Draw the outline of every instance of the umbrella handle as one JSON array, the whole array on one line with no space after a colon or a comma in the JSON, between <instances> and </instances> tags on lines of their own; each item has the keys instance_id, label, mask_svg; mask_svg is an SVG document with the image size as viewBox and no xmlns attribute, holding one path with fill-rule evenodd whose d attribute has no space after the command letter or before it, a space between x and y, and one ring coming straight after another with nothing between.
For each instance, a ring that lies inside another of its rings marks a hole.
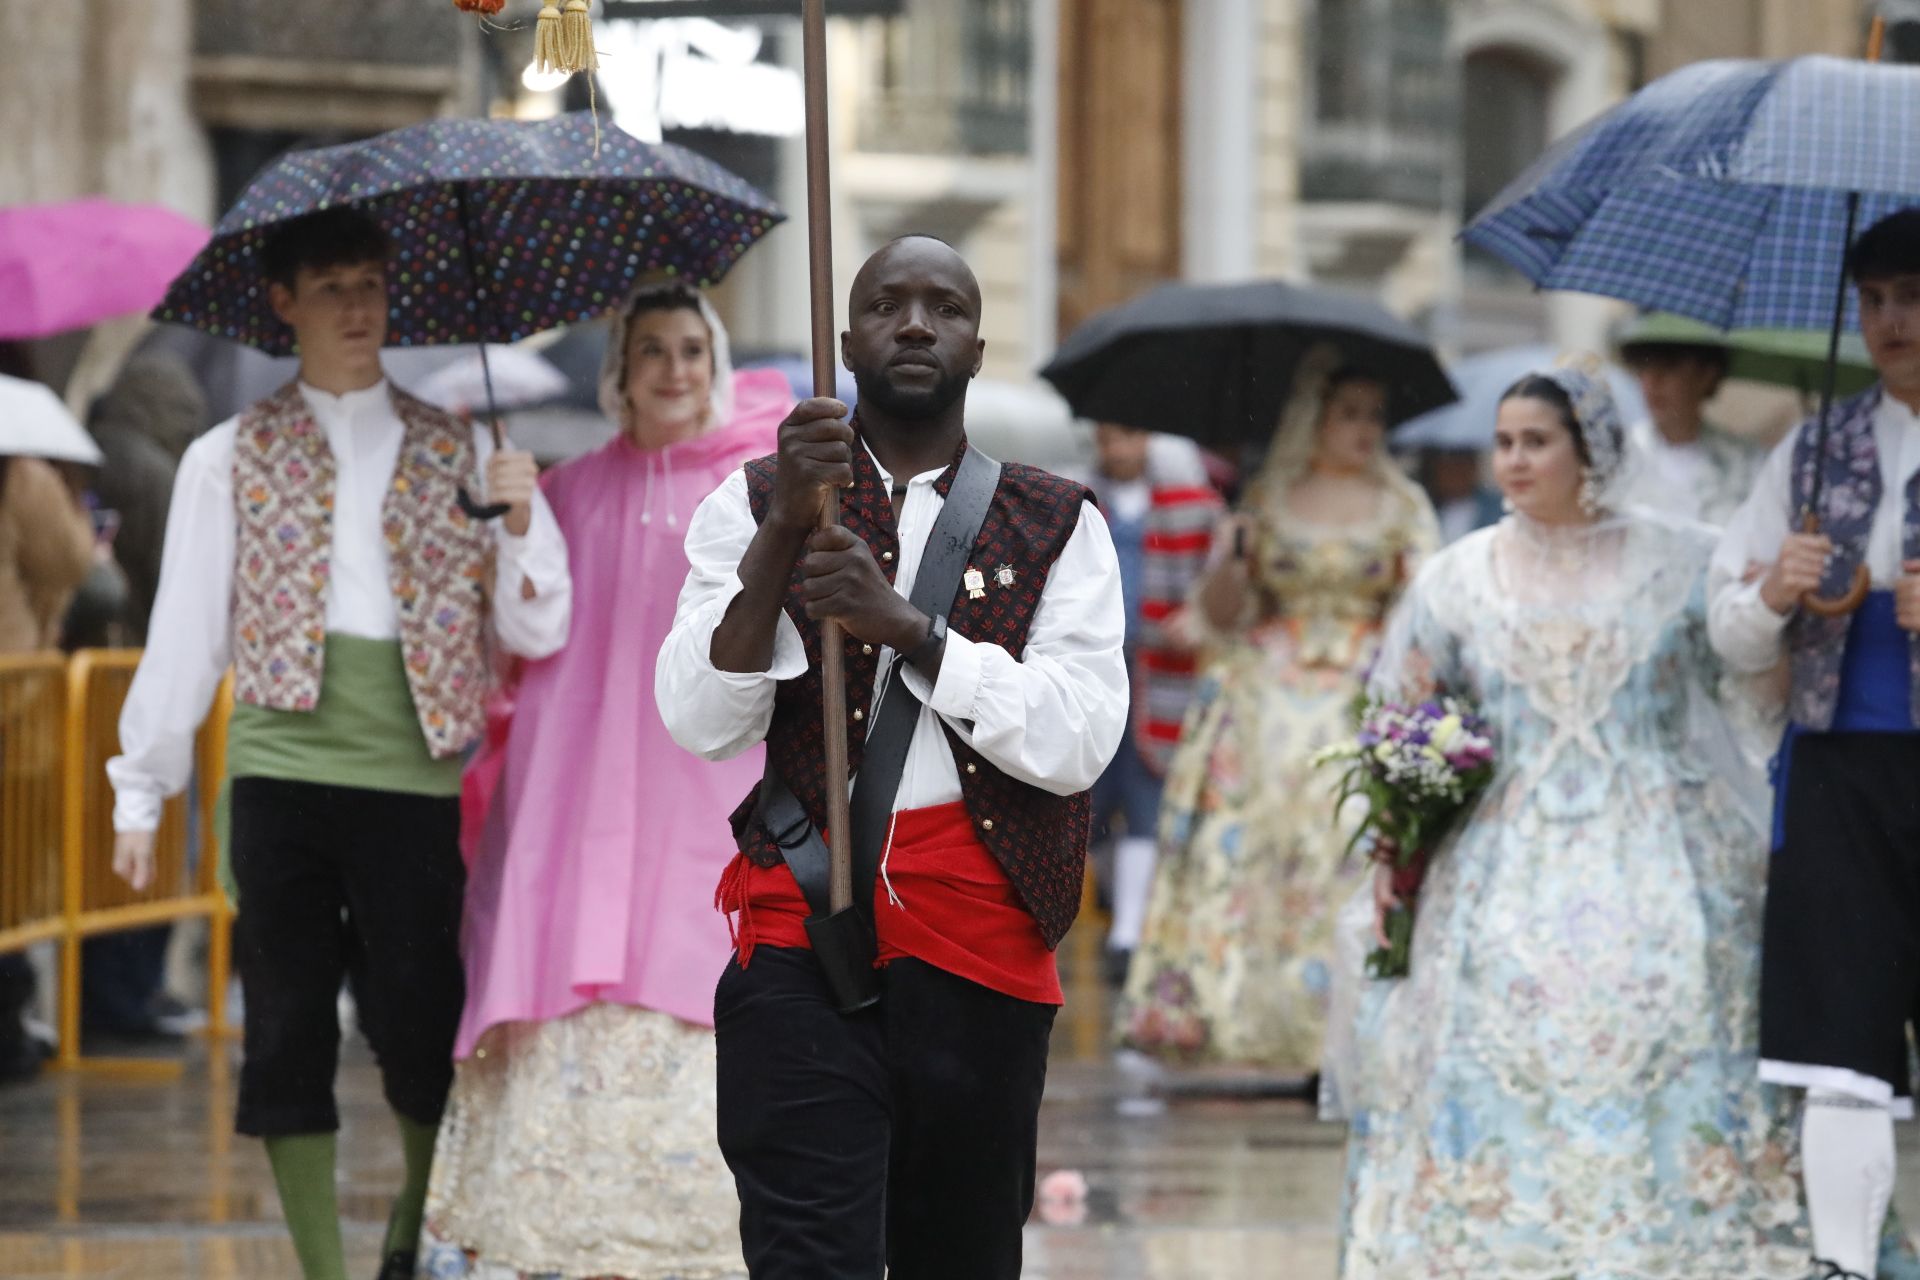
<instances>
[{"instance_id":1,"label":"umbrella handle","mask_svg":"<svg viewBox=\"0 0 1920 1280\"><path fill-rule=\"evenodd\" d=\"M469 518L483 522L491 521L505 516L512 508L510 504L498 503L484 505L476 501L463 484L457 491L457 505Z\"/></svg>"},{"instance_id":2,"label":"umbrella handle","mask_svg":"<svg viewBox=\"0 0 1920 1280\"><path fill-rule=\"evenodd\" d=\"M1842 595L1835 597L1822 597L1814 592L1808 592L1801 600L1801 607L1819 618L1834 618L1850 615L1859 609L1869 593L1871 586L1871 576L1863 562L1857 565L1850 585ZM1820 522L1818 516L1809 511L1803 519L1803 531L1812 534L1820 533Z\"/></svg>"}]
</instances>

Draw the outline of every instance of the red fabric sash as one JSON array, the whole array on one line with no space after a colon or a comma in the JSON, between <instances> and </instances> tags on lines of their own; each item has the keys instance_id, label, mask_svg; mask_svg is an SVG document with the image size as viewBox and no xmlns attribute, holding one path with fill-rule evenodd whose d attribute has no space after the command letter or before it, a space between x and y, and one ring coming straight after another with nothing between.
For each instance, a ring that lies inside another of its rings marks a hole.
<instances>
[{"instance_id":1,"label":"red fabric sash","mask_svg":"<svg viewBox=\"0 0 1920 1280\"><path fill-rule=\"evenodd\" d=\"M1001 866L978 838L962 801L897 814L882 876L875 883L875 916L879 945L878 965L909 956L1013 998L1036 1003L1063 1004L1055 958ZM785 863L764 869L738 855L727 868L716 891L716 907L729 915L740 964L747 967L756 945L811 949L804 924L810 909Z\"/></svg>"}]
</instances>

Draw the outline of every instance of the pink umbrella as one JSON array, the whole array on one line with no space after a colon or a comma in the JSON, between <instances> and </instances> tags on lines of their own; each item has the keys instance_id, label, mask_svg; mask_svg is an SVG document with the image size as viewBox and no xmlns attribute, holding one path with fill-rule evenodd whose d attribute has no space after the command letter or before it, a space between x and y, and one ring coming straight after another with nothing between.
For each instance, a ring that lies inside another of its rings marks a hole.
<instances>
[{"instance_id":1,"label":"pink umbrella","mask_svg":"<svg viewBox=\"0 0 1920 1280\"><path fill-rule=\"evenodd\" d=\"M98 197L64 202L0 208L0 339L32 339L90 326L112 317L149 311L158 304L172 280L190 264L209 239L209 230L161 206L126 204Z\"/></svg>"}]
</instances>

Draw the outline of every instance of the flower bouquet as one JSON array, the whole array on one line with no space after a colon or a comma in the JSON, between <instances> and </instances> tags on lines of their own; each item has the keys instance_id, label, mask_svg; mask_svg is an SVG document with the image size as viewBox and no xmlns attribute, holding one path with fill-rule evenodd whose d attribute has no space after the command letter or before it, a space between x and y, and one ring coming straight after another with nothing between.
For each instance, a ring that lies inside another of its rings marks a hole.
<instances>
[{"instance_id":1,"label":"flower bouquet","mask_svg":"<svg viewBox=\"0 0 1920 1280\"><path fill-rule=\"evenodd\" d=\"M1432 852L1470 802L1490 783L1494 770L1495 750L1487 725L1461 700L1444 696L1415 705L1376 701L1362 705L1355 739L1320 752L1315 764L1345 766L1336 797L1336 810L1353 797L1365 797L1367 812L1349 845L1349 851L1366 841L1375 860L1393 868L1392 889L1399 904L1386 920L1387 946L1376 948L1367 959L1367 973L1375 978L1400 978L1408 974L1414 903Z\"/></svg>"}]
</instances>

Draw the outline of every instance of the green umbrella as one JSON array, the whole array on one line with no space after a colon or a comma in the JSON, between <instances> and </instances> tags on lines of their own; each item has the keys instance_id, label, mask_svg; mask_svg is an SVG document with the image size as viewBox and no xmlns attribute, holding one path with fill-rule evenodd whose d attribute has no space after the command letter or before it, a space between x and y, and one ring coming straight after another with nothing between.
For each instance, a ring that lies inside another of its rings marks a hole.
<instances>
[{"instance_id":1,"label":"green umbrella","mask_svg":"<svg viewBox=\"0 0 1920 1280\"><path fill-rule=\"evenodd\" d=\"M1630 364L1635 346L1697 346L1724 349L1730 356L1728 377L1790 388L1808 397L1820 389L1828 357L1829 335L1810 331L1767 329L1718 330L1709 325L1668 313L1650 313L1637 320L1618 340L1622 355ZM1851 395L1870 387L1878 378L1863 340L1856 335L1843 336L1840 347L1838 395Z\"/></svg>"}]
</instances>

